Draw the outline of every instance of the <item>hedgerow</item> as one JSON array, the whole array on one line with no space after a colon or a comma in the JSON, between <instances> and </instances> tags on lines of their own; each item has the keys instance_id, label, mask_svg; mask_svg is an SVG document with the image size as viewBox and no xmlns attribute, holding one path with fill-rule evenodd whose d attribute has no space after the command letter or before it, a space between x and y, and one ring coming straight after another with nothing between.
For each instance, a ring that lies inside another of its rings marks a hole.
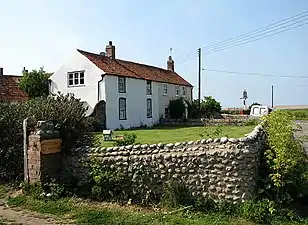
<instances>
[{"instance_id":1,"label":"hedgerow","mask_svg":"<svg viewBox=\"0 0 308 225\"><path fill-rule=\"evenodd\" d=\"M85 116L86 110L80 100L71 95L58 94L46 97L35 98L26 102L14 103L0 103L0 181L4 182L9 181L11 182L22 179L23 175L23 120L29 118L28 122L29 127L28 132L33 129L37 122L41 120L48 120L53 122L56 128L60 131L60 136L63 142L63 149L65 153L69 153L70 149L75 145L77 141L81 140L85 133L91 129L92 118L88 118Z\"/></svg>"}]
</instances>

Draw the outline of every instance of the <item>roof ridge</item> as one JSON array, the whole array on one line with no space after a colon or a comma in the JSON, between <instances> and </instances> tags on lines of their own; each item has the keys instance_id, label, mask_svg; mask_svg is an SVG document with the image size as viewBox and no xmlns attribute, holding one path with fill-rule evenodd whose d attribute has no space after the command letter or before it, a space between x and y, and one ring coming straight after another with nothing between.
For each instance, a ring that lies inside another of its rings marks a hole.
<instances>
[{"instance_id":1,"label":"roof ridge","mask_svg":"<svg viewBox=\"0 0 308 225\"><path fill-rule=\"evenodd\" d=\"M162 68L157 66L153 66L148 64L138 62L132 61L121 59L116 58L115 61L121 61L125 62L132 63L144 66L152 67L153 68L160 69L166 71L172 72L175 73L174 71ZM77 51L86 53L91 54L98 56L103 56L104 58L104 56L99 54L83 50L79 49L77 49ZM105 57L107 57L106 55Z\"/></svg>"},{"instance_id":2,"label":"roof ridge","mask_svg":"<svg viewBox=\"0 0 308 225\"><path fill-rule=\"evenodd\" d=\"M194 87L188 81L174 71L154 66L142 63L136 62L120 59L111 59L107 56L78 49L77 50L78 52L87 58L99 68L106 72L106 73L111 74L122 76L126 76L141 79L167 83L187 86Z\"/></svg>"}]
</instances>

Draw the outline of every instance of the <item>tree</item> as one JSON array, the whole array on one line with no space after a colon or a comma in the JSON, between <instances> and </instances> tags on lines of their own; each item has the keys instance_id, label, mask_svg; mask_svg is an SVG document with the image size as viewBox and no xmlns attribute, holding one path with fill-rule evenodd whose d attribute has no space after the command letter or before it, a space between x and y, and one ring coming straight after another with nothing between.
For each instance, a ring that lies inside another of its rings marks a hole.
<instances>
[{"instance_id":1,"label":"tree","mask_svg":"<svg viewBox=\"0 0 308 225\"><path fill-rule=\"evenodd\" d=\"M46 72L42 66L39 70L33 70L30 72L23 72L23 76L19 84L20 88L28 94L30 98L34 98L39 97L48 96L49 93L48 80L51 74Z\"/></svg>"},{"instance_id":2,"label":"tree","mask_svg":"<svg viewBox=\"0 0 308 225\"><path fill-rule=\"evenodd\" d=\"M177 99L171 100L170 99L169 106L169 114L170 118L175 119L179 119L183 117L185 112L185 106L184 102L182 98Z\"/></svg>"},{"instance_id":3,"label":"tree","mask_svg":"<svg viewBox=\"0 0 308 225\"><path fill-rule=\"evenodd\" d=\"M202 112L204 112L207 117L211 117L212 116L216 113L222 112L221 111L221 106L220 102L216 101L212 96L206 96L208 97L204 97L204 99L201 103L201 108Z\"/></svg>"}]
</instances>

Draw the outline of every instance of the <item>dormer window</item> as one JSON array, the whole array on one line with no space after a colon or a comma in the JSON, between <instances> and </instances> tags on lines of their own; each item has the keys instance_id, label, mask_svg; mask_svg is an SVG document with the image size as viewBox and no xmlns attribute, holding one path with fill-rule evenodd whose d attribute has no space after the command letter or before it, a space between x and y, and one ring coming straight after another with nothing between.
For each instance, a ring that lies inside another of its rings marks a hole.
<instances>
[{"instance_id":1,"label":"dormer window","mask_svg":"<svg viewBox=\"0 0 308 225\"><path fill-rule=\"evenodd\" d=\"M76 71L74 72L69 72L68 75L68 86L70 87L79 86L83 86L85 84L84 71Z\"/></svg>"},{"instance_id":2,"label":"dormer window","mask_svg":"<svg viewBox=\"0 0 308 225\"><path fill-rule=\"evenodd\" d=\"M148 95L152 95L152 82L150 81L146 81L146 94Z\"/></svg>"}]
</instances>

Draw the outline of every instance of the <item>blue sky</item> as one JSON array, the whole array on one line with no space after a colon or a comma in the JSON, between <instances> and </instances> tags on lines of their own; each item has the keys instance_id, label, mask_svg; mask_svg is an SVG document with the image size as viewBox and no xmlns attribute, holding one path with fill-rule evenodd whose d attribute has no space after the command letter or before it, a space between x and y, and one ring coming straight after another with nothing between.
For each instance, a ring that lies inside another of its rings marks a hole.
<instances>
[{"instance_id":1,"label":"blue sky","mask_svg":"<svg viewBox=\"0 0 308 225\"><path fill-rule=\"evenodd\" d=\"M149 1L145 0L41 0L12 0L1 2L0 25L0 66L4 68L4 74L20 74L23 66L30 70L44 66L47 71L56 71L61 65L72 53L77 48L99 53L105 50L105 46L111 39L116 46L116 57L127 60L165 67L170 48L172 47L176 71L195 86L194 96L197 97L197 70L198 66L196 54L186 56L198 48L207 46L234 36L242 34L294 15L308 9L308 0L300 0L188 0ZM203 68L244 72L274 74L292 76L308 76L308 25L297 29L255 42L202 57ZM271 85L275 85L275 105L294 104L308 104L308 79L251 76L226 74L202 71L202 96L211 95L222 103L223 107L241 106L241 93L245 87L248 91L248 103L257 102L267 105L271 105ZM188 61L183 63L188 56Z\"/></svg>"}]
</instances>

